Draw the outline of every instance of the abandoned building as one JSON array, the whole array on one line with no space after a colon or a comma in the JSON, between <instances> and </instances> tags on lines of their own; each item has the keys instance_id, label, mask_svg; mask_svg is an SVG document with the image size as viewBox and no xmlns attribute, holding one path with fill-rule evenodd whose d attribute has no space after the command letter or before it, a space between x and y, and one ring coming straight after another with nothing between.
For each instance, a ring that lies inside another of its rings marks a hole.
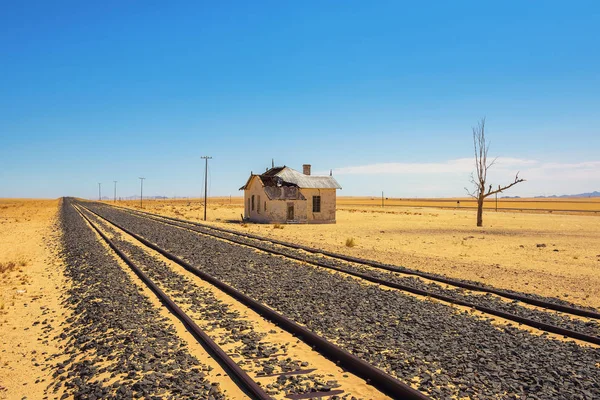
<instances>
[{"instance_id":1,"label":"abandoned building","mask_svg":"<svg viewBox=\"0 0 600 400\"><path fill-rule=\"evenodd\" d=\"M252 173L244 186L239 189L244 190L245 220L262 223L336 223L336 190L341 188L338 182L331 176L311 176L311 165L305 164L301 173L286 166L280 167L274 167L259 175Z\"/></svg>"}]
</instances>

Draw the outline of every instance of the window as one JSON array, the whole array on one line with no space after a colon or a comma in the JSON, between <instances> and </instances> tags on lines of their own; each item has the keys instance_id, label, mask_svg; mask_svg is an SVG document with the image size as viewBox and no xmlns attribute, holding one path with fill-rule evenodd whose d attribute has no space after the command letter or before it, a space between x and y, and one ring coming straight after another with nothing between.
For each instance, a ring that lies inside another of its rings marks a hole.
<instances>
[{"instance_id":1,"label":"window","mask_svg":"<svg viewBox=\"0 0 600 400\"><path fill-rule=\"evenodd\" d=\"M266 213L267 208L267 204L265 200L264 205L264 210Z\"/></svg>"},{"instance_id":2,"label":"window","mask_svg":"<svg viewBox=\"0 0 600 400\"><path fill-rule=\"evenodd\" d=\"M314 196L312 197L313 203L313 207L312 205L313 212L320 212L321 210L321 196Z\"/></svg>"},{"instance_id":3,"label":"window","mask_svg":"<svg viewBox=\"0 0 600 400\"><path fill-rule=\"evenodd\" d=\"M258 195L257 198L257 213L260 214L260 204L261 198L260 200L260 195Z\"/></svg>"},{"instance_id":4,"label":"window","mask_svg":"<svg viewBox=\"0 0 600 400\"><path fill-rule=\"evenodd\" d=\"M251 202L251 210L254 211L255 207L255 197L256 196L252 195Z\"/></svg>"}]
</instances>

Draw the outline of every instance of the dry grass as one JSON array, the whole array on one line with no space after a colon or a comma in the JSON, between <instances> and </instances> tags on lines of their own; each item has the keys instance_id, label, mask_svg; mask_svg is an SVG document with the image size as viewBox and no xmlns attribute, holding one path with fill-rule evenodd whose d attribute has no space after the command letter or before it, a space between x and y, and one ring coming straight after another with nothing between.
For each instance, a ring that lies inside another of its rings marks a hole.
<instances>
[{"instance_id":1,"label":"dry grass","mask_svg":"<svg viewBox=\"0 0 600 400\"><path fill-rule=\"evenodd\" d=\"M345 244L346 247L354 247L356 246L356 242L354 238L352 237L346 239Z\"/></svg>"},{"instance_id":2,"label":"dry grass","mask_svg":"<svg viewBox=\"0 0 600 400\"><path fill-rule=\"evenodd\" d=\"M0 273L2 274L14 271L16 269L17 265L18 264L12 261L8 261L10 262L6 262L0 263Z\"/></svg>"},{"instance_id":3,"label":"dry grass","mask_svg":"<svg viewBox=\"0 0 600 400\"><path fill-rule=\"evenodd\" d=\"M273 226L273 229L284 229L284 225L277 223L276 222Z\"/></svg>"}]
</instances>

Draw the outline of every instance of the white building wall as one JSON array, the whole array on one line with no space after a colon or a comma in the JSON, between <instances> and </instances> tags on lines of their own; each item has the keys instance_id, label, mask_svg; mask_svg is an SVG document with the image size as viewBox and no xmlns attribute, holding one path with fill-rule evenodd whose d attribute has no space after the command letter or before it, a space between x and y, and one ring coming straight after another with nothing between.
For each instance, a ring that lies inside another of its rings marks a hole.
<instances>
[{"instance_id":1,"label":"white building wall","mask_svg":"<svg viewBox=\"0 0 600 400\"><path fill-rule=\"evenodd\" d=\"M283 223L287 222L287 217L288 205L293 204L294 208L294 221L301 223L335 223L336 217L336 189L300 189L301 193L306 197L306 200L269 200L263 189L262 183L258 177L254 177L251 181L249 186L244 192L244 217L251 221L261 223ZM312 207L313 203L312 196L321 195L321 212L313 212ZM252 209L252 196L254 196L254 209Z\"/></svg>"},{"instance_id":2,"label":"white building wall","mask_svg":"<svg viewBox=\"0 0 600 400\"><path fill-rule=\"evenodd\" d=\"M301 189L301 193L306 197L307 217L307 223L335 223L336 219L336 189ZM321 212L313 212L313 196L321 196Z\"/></svg>"},{"instance_id":3,"label":"white building wall","mask_svg":"<svg viewBox=\"0 0 600 400\"><path fill-rule=\"evenodd\" d=\"M245 218L257 222L261 222L265 223L270 222L273 217L272 213L273 211L271 206L270 208L268 203L265 212L265 202L269 202L268 198L264 192L262 184L257 176L252 178L250 185L250 187L244 191L244 198L245 210L244 214ZM252 198L254 195L254 208L252 208Z\"/></svg>"}]
</instances>

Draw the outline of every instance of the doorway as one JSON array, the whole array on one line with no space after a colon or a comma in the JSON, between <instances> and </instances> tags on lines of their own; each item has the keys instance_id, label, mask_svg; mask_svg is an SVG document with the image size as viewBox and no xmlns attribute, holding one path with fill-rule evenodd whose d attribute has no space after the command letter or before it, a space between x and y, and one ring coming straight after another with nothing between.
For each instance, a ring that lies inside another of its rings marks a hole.
<instances>
[{"instance_id":1,"label":"doorway","mask_svg":"<svg viewBox=\"0 0 600 400\"><path fill-rule=\"evenodd\" d=\"M287 208L287 220L289 221L294 220L294 204L292 203L288 203Z\"/></svg>"}]
</instances>

